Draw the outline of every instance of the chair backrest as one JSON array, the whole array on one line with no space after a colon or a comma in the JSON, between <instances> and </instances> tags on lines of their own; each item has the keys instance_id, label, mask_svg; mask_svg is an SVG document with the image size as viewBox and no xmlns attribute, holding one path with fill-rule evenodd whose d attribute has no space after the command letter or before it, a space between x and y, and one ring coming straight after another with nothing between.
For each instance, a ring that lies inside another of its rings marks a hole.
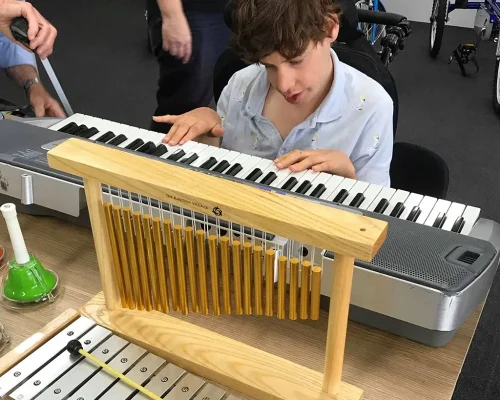
<instances>
[{"instance_id":1,"label":"chair backrest","mask_svg":"<svg viewBox=\"0 0 500 400\"><path fill-rule=\"evenodd\" d=\"M339 36L333 47L340 61L364 73L379 83L387 92L391 96L394 106L393 129L394 137L396 133L398 121L398 110L399 106L397 89L393 77L380 58L361 32L357 29L358 21L357 9L353 0L335 0L342 6L342 14L340 24ZM233 50L227 49L219 58L216 64L214 72L214 98L217 103L222 91L233 74L249 65L242 61ZM238 0L229 0L224 11L224 18L227 26L233 31L232 15Z\"/></svg>"}]
</instances>

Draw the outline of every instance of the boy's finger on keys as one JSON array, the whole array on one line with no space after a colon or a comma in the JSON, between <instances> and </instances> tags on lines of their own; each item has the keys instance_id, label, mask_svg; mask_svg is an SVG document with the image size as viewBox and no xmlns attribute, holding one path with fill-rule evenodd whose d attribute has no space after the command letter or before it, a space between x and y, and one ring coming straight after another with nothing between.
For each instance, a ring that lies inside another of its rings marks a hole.
<instances>
[{"instance_id":1,"label":"boy's finger on keys","mask_svg":"<svg viewBox=\"0 0 500 400\"><path fill-rule=\"evenodd\" d=\"M207 129L205 128L206 124L205 125L202 121L198 121L193 125L189 127L184 136L180 140L179 144L183 144L189 141L194 139L199 136L205 133L206 133Z\"/></svg>"},{"instance_id":2,"label":"boy's finger on keys","mask_svg":"<svg viewBox=\"0 0 500 400\"><path fill-rule=\"evenodd\" d=\"M162 140L162 142L167 143L168 143L177 130L179 126L180 125L173 125L170 129L168 133L166 134Z\"/></svg>"},{"instance_id":3,"label":"boy's finger on keys","mask_svg":"<svg viewBox=\"0 0 500 400\"><path fill-rule=\"evenodd\" d=\"M325 161L324 157L320 154L318 155L313 155L306 157L290 166L290 170L294 172L298 172L302 171L306 169L310 169L315 165L319 164Z\"/></svg>"},{"instance_id":4,"label":"boy's finger on keys","mask_svg":"<svg viewBox=\"0 0 500 400\"><path fill-rule=\"evenodd\" d=\"M307 157L307 152L299 150L293 150L293 151L282 156L276 159L275 163L278 168L285 168L302 160Z\"/></svg>"},{"instance_id":5,"label":"boy's finger on keys","mask_svg":"<svg viewBox=\"0 0 500 400\"><path fill-rule=\"evenodd\" d=\"M171 138L168 143L170 145L177 145L185 136L189 129L190 129L191 125L185 124L183 124L178 126L178 128Z\"/></svg>"},{"instance_id":6,"label":"boy's finger on keys","mask_svg":"<svg viewBox=\"0 0 500 400\"><path fill-rule=\"evenodd\" d=\"M179 117L180 116L174 115L164 115L162 116L154 116L152 117L154 121L164 123L175 123Z\"/></svg>"}]
</instances>

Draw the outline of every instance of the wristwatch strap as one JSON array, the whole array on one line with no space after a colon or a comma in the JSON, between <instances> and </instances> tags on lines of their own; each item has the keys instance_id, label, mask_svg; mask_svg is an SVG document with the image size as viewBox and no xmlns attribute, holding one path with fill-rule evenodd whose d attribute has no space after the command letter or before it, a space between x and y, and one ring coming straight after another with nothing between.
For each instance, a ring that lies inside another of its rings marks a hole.
<instances>
[{"instance_id":1,"label":"wristwatch strap","mask_svg":"<svg viewBox=\"0 0 500 400\"><path fill-rule=\"evenodd\" d=\"M38 78L39 77L35 77L35 78L28 79L24 84L24 89L26 94L28 94L28 91L31 86L36 83L40 83L40 82Z\"/></svg>"}]
</instances>

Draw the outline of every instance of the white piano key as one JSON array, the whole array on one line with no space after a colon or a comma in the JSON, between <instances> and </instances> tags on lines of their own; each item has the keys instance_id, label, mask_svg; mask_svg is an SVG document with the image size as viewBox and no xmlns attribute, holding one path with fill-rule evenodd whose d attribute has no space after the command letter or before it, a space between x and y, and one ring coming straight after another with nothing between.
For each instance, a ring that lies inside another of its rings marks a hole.
<instances>
[{"instance_id":1,"label":"white piano key","mask_svg":"<svg viewBox=\"0 0 500 400\"><path fill-rule=\"evenodd\" d=\"M411 193L406 200L404 204L405 208L401 214L399 218L399 219L403 219L406 220L413 209L414 207L419 205L424 197L424 196L415 193Z\"/></svg>"},{"instance_id":2,"label":"white piano key","mask_svg":"<svg viewBox=\"0 0 500 400\"><path fill-rule=\"evenodd\" d=\"M282 184L284 184L286 179L288 178L291 173L292 172L288 169L278 169L274 163L274 162L268 166L261 176L257 179L256 183L262 183L262 179L263 181L269 173L275 173L276 177L272 183L267 185L273 187L278 187Z\"/></svg>"},{"instance_id":3,"label":"white piano key","mask_svg":"<svg viewBox=\"0 0 500 400\"><path fill-rule=\"evenodd\" d=\"M327 199L327 201L333 201L340 191L344 189L348 191L349 192L356 183L357 181L353 179L348 178L344 178L344 179L335 189L330 195Z\"/></svg>"},{"instance_id":4,"label":"white piano key","mask_svg":"<svg viewBox=\"0 0 500 400\"><path fill-rule=\"evenodd\" d=\"M328 179L326 183L324 183L326 190L320 197L320 199L325 200L327 200L337 188L346 178L334 175L330 175L330 179Z\"/></svg>"},{"instance_id":5,"label":"white piano key","mask_svg":"<svg viewBox=\"0 0 500 400\"><path fill-rule=\"evenodd\" d=\"M424 197L420 204L419 205L421 212L419 216L415 222L420 224L424 224L435 205L437 201L437 199L429 196L424 196Z\"/></svg>"},{"instance_id":6,"label":"white piano key","mask_svg":"<svg viewBox=\"0 0 500 400\"><path fill-rule=\"evenodd\" d=\"M178 146L171 146L165 145L167 148L167 152L163 154L163 155L159 157L165 159L173 155L182 150L183 151L187 154L189 152L199 144L198 142L193 141L189 141L180 147Z\"/></svg>"},{"instance_id":7,"label":"white piano key","mask_svg":"<svg viewBox=\"0 0 500 400\"><path fill-rule=\"evenodd\" d=\"M65 398L81 384L93 374L97 372L100 367L91 361L84 359L55 382L36 399L39 400L59 400ZM117 335L113 335L94 350L89 353L106 364L112 358L129 343Z\"/></svg>"},{"instance_id":8,"label":"white piano key","mask_svg":"<svg viewBox=\"0 0 500 400\"><path fill-rule=\"evenodd\" d=\"M210 169L214 168L227 153L229 153L229 151L228 149L220 148L215 147L215 151L207 158L207 160L212 157L213 157L216 159L216 163Z\"/></svg>"},{"instance_id":9,"label":"white piano key","mask_svg":"<svg viewBox=\"0 0 500 400\"><path fill-rule=\"evenodd\" d=\"M79 125L80 125L80 121L82 121L85 119L85 115L80 113L76 113L71 116L51 126L49 129L54 130L56 131L72 122L74 122Z\"/></svg>"},{"instance_id":10,"label":"white piano key","mask_svg":"<svg viewBox=\"0 0 500 400\"><path fill-rule=\"evenodd\" d=\"M204 380L194 375L187 373L178 383L164 398L166 400L187 400L191 399L202 386L205 382Z\"/></svg>"},{"instance_id":11,"label":"white piano key","mask_svg":"<svg viewBox=\"0 0 500 400\"><path fill-rule=\"evenodd\" d=\"M223 172L223 173L227 171L236 161L235 161L241 154L240 152L230 150L219 159L218 158L218 162L209 170L214 170L221 162L226 161L230 164L229 165Z\"/></svg>"},{"instance_id":12,"label":"white piano key","mask_svg":"<svg viewBox=\"0 0 500 400\"><path fill-rule=\"evenodd\" d=\"M368 188L365 190L364 194L365 198L364 200L358 208L364 210L366 210L380 192L382 190L383 186L374 184L370 184Z\"/></svg>"},{"instance_id":13,"label":"white piano key","mask_svg":"<svg viewBox=\"0 0 500 400\"><path fill-rule=\"evenodd\" d=\"M212 146L208 146L207 144L207 147L202 151L198 153L198 157L193 163L189 164L194 167L198 167L201 165L211 157L213 153L215 153L219 148Z\"/></svg>"},{"instance_id":14,"label":"white piano key","mask_svg":"<svg viewBox=\"0 0 500 400\"><path fill-rule=\"evenodd\" d=\"M469 235L473 227L477 221L480 215L481 209L476 207L471 206L467 206L462 215L464 219L464 225L460 233L464 235Z\"/></svg>"},{"instance_id":15,"label":"white piano key","mask_svg":"<svg viewBox=\"0 0 500 400\"><path fill-rule=\"evenodd\" d=\"M199 159L200 154L206 149L208 148L208 145L201 143L196 143L194 146L189 149L189 152L187 152L183 149L182 149L186 154L179 159L176 161L180 163L185 159L187 159L190 157L194 154L197 154ZM173 153L171 154L176 154L177 152Z\"/></svg>"},{"instance_id":16,"label":"white piano key","mask_svg":"<svg viewBox=\"0 0 500 400\"><path fill-rule=\"evenodd\" d=\"M312 187L306 192L306 196L311 196L312 192L316 189L316 187L322 184L324 185L332 176L331 174L320 172L315 176L313 180L311 180ZM325 185L325 189L326 191L326 187Z\"/></svg>"},{"instance_id":17,"label":"white piano key","mask_svg":"<svg viewBox=\"0 0 500 400\"><path fill-rule=\"evenodd\" d=\"M424 224L428 226L432 226L434 223L439 214L447 212L451 204L451 202L443 199L439 199L436 203L429 215Z\"/></svg>"},{"instance_id":18,"label":"white piano key","mask_svg":"<svg viewBox=\"0 0 500 400\"><path fill-rule=\"evenodd\" d=\"M359 193L363 193L366 191L370 184L366 182L361 181L357 181L355 185L349 190L349 194L348 196L342 204L345 205L349 205Z\"/></svg>"},{"instance_id":19,"label":"white piano key","mask_svg":"<svg viewBox=\"0 0 500 400\"><path fill-rule=\"evenodd\" d=\"M246 179L249 174L253 172L257 168L263 171L267 168L272 164L273 164L273 160L265 159L260 158L258 163L251 168L250 171L242 178ZM261 178L263 174L258 178L259 179Z\"/></svg>"},{"instance_id":20,"label":"white piano key","mask_svg":"<svg viewBox=\"0 0 500 400\"><path fill-rule=\"evenodd\" d=\"M296 192L304 182L309 181L313 186L313 181L322 173L311 170L306 170L298 173L294 173L290 174L288 178L293 177L295 177L298 181L297 185L292 189L292 192ZM306 193L310 190L312 189L310 187L309 189Z\"/></svg>"},{"instance_id":21,"label":"white piano key","mask_svg":"<svg viewBox=\"0 0 500 400\"><path fill-rule=\"evenodd\" d=\"M244 155L242 154L235 162L235 163L239 163L243 168L239 173L234 176L237 178L244 179L255 167L261 160L261 158L256 156Z\"/></svg>"},{"instance_id":22,"label":"white piano key","mask_svg":"<svg viewBox=\"0 0 500 400\"><path fill-rule=\"evenodd\" d=\"M136 364L126 375L128 378L142 386L146 380L148 380L165 362L163 359L151 353L149 353ZM119 380L115 385L100 398L100 400L104 400L127 399L135 390L135 389L121 380Z\"/></svg>"},{"instance_id":23,"label":"white piano key","mask_svg":"<svg viewBox=\"0 0 500 400\"><path fill-rule=\"evenodd\" d=\"M180 368L173 364L168 364L161 369L144 387L158 396L162 397L179 381L186 371ZM145 395L139 391L131 400L147 400L150 398Z\"/></svg>"},{"instance_id":24,"label":"white piano key","mask_svg":"<svg viewBox=\"0 0 500 400\"><path fill-rule=\"evenodd\" d=\"M65 352L66 345L70 339L78 339L86 332L95 325L95 322L85 317L81 317L65 328L51 339L38 348L0 377L0 398L2 398L23 381L29 378L36 370L49 361L61 352ZM28 343L32 343L39 339L40 334L36 333L25 341Z\"/></svg>"},{"instance_id":25,"label":"white piano key","mask_svg":"<svg viewBox=\"0 0 500 400\"><path fill-rule=\"evenodd\" d=\"M391 197L390 202L390 203L386 209L383 214L386 215L390 215L392 212L395 206L400 202L404 203L410 194L408 191L401 190L397 190L395 194Z\"/></svg>"},{"instance_id":26,"label":"white piano key","mask_svg":"<svg viewBox=\"0 0 500 400\"><path fill-rule=\"evenodd\" d=\"M458 218L461 217L464 211L466 206L464 204L456 203L452 203L446 214L446 219L441 229L448 231L451 231L452 228Z\"/></svg>"},{"instance_id":27,"label":"white piano key","mask_svg":"<svg viewBox=\"0 0 500 400\"><path fill-rule=\"evenodd\" d=\"M386 199L389 201L389 205L391 200L391 199L396 192L396 189L388 187L383 187L382 189L371 204L365 210L373 212L376 208L382 199Z\"/></svg>"},{"instance_id":28,"label":"white piano key","mask_svg":"<svg viewBox=\"0 0 500 400\"><path fill-rule=\"evenodd\" d=\"M64 351L42 369L30 378L21 386L14 391L10 396L14 399L31 399L37 395L56 380L83 357L80 355L76 356L71 354L67 351ZM91 351L112 334L111 331L100 326L95 326L80 339L83 349L88 352ZM66 340L65 344L69 343Z\"/></svg>"}]
</instances>

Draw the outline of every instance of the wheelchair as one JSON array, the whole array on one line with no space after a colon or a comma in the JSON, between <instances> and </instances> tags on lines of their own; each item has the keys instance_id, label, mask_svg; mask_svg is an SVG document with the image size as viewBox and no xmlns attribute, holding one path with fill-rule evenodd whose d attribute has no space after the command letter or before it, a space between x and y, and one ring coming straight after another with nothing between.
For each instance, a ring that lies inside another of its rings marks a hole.
<instances>
[{"instance_id":1,"label":"wheelchair","mask_svg":"<svg viewBox=\"0 0 500 400\"><path fill-rule=\"evenodd\" d=\"M374 23L382 23L388 27L397 26L405 17L392 14L384 17L378 12L359 13L352 0L342 0L343 14L341 18L338 40L332 45L341 61L362 72L381 84L391 97L394 105L394 116L393 133L395 139L397 128L399 103L396 85L383 57L377 53L358 28L358 22L362 20ZM391 187L441 199L446 198L449 182L449 169L444 159L436 153L417 144L395 141L390 169ZM218 59L213 76L215 101L217 102L224 88L233 74L248 65L229 47ZM232 14L237 0L229 0L224 15L227 26L234 31L232 20Z\"/></svg>"},{"instance_id":2,"label":"wheelchair","mask_svg":"<svg viewBox=\"0 0 500 400\"><path fill-rule=\"evenodd\" d=\"M432 58L436 58L440 51L444 32L445 25L449 20L449 14L456 9L472 9L477 10L474 26L477 40L477 44L468 44L459 46L459 50L454 56L457 60L464 76L466 76L464 66L475 54L478 42L493 40L497 43L496 52L496 61L493 79L493 91L492 96L493 108L496 113L500 114L500 42L499 38L500 20L500 1L494 0L471 1L467 0L456 0L454 4L450 4L450 0L433 0L433 4L430 18L429 43L429 53ZM477 63L475 67L479 70Z\"/></svg>"}]
</instances>

